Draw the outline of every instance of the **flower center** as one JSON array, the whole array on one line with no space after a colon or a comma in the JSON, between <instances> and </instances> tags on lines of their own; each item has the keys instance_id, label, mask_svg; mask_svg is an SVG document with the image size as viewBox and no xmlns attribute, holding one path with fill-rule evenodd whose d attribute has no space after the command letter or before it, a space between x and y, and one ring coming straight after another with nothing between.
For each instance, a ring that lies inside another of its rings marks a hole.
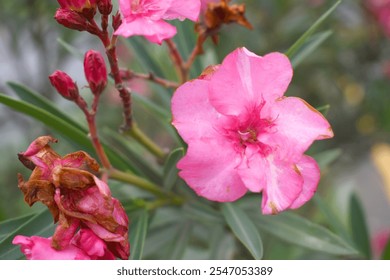
<instances>
[{"instance_id":1,"label":"flower center","mask_svg":"<svg viewBox=\"0 0 390 280\"><path fill-rule=\"evenodd\" d=\"M243 131L239 130L238 133L238 134L240 138L240 143L241 145L245 145L245 143L256 143L257 141L257 130L251 127Z\"/></svg>"}]
</instances>

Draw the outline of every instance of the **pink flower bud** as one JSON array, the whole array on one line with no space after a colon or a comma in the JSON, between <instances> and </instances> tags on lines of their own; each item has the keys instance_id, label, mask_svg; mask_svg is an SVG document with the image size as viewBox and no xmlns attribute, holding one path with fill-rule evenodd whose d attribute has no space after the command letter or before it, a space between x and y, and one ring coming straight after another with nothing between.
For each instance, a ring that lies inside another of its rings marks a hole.
<instances>
[{"instance_id":1,"label":"pink flower bud","mask_svg":"<svg viewBox=\"0 0 390 280\"><path fill-rule=\"evenodd\" d=\"M92 19L94 16L96 12L96 0L58 0L59 4L60 4L61 8L74 11L78 13L87 19Z\"/></svg>"},{"instance_id":2,"label":"pink flower bud","mask_svg":"<svg viewBox=\"0 0 390 280\"><path fill-rule=\"evenodd\" d=\"M97 0L98 9L101 14L104 15L109 15L112 11L113 6L111 0Z\"/></svg>"},{"instance_id":3,"label":"pink flower bud","mask_svg":"<svg viewBox=\"0 0 390 280\"><path fill-rule=\"evenodd\" d=\"M81 31L83 31L87 30L88 24L88 23L85 17L81 16L80 14L75 11L69 9L61 8L59 10L58 8L54 17L58 23L70 29Z\"/></svg>"},{"instance_id":4,"label":"pink flower bud","mask_svg":"<svg viewBox=\"0 0 390 280\"><path fill-rule=\"evenodd\" d=\"M89 50L85 55L84 62L84 69L85 75L90 87L91 91L95 94L100 94L106 86L107 82L107 72L104 59L99 52L93 50Z\"/></svg>"},{"instance_id":5,"label":"pink flower bud","mask_svg":"<svg viewBox=\"0 0 390 280\"><path fill-rule=\"evenodd\" d=\"M76 84L69 75L68 76L65 72L58 70L56 70L53 74L49 76L50 82L63 97L69 100L74 100L78 97L79 93L78 92L78 88Z\"/></svg>"}]
</instances>

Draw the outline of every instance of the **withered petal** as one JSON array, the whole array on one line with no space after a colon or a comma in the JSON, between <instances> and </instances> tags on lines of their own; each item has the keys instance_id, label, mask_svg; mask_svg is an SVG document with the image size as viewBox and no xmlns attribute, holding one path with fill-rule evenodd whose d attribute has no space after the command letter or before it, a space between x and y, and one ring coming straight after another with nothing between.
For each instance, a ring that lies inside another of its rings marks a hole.
<instances>
[{"instance_id":1,"label":"withered petal","mask_svg":"<svg viewBox=\"0 0 390 280\"><path fill-rule=\"evenodd\" d=\"M77 190L83 189L95 185L94 175L89 172L82 170L74 168L68 167L61 167L59 166L54 169L52 173L52 177L53 183L56 187L61 188Z\"/></svg>"},{"instance_id":2,"label":"withered petal","mask_svg":"<svg viewBox=\"0 0 390 280\"><path fill-rule=\"evenodd\" d=\"M76 168L88 171L92 173L97 173L99 170L99 165L95 159L93 158L87 153L83 151L76 151L78 152L70 153L63 157L61 161L63 166Z\"/></svg>"}]
</instances>

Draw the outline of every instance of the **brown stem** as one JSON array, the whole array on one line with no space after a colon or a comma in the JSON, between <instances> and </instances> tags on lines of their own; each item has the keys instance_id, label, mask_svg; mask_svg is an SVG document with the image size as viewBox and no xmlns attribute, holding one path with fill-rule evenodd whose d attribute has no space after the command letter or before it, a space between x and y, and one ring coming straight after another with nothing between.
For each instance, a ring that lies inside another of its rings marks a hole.
<instances>
[{"instance_id":1,"label":"brown stem","mask_svg":"<svg viewBox=\"0 0 390 280\"><path fill-rule=\"evenodd\" d=\"M203 53L203 44L205 41L207 37L206 35L202 34L198 36L196 45L195 46L187 61L185 62L183 66L187 73L198 55Z\"/></svg>"},{"instance_id":2,"label":"brown stem","mask_svg":"<svg viewBox=\"0 0 390 280\"><path fill-rule=\"evenodd\" d=\"M79 95L75 101L75 102L83 112L86 118L88 124L90 137L96 153L101 163L104 167L106 169L110 169L111 165L109 160L103 148L98 136L95 118L96 112L99 96L95 95L91 111L88 110L88 106L85 100L80 96Z\"/></svg>"},{"instance_id":3,"label":"brown stem","mask_svg":"<svg viewBox=\"0 0 390 280\"><path fill-rule=\"evenodd\" d=\"M170 53L172 59L179 76L180 82L181 83L183 83L187 81L188 79L188 72L185 68L183 59L180 54L175 43L170 39L166 39L165 41L169 49Z\"/></svg>"},{"instance_id":4,"label":"brown stem","mask_svg":"<svg viewBox=\"0 0 390 280\"><path fill-rule=\"evenodd\" d=\"M122 79L126 80L130 80L134 78L142 79L150 81L160 85L167 88L172 88L176 89L179 85L179 84L173 81L167 80L156 76L152 73L144 74L146 73L140 73L134 72L128 69L121 71L122 77Z\"/></svg>"}]
</instances>

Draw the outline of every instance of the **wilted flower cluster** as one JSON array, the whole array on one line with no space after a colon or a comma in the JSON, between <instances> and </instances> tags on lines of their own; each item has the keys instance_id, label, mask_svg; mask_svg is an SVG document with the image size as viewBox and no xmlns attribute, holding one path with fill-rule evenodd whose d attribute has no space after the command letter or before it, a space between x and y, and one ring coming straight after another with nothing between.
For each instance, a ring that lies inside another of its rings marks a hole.
<instances>
[{"instance_id":1,"label":"wilted flower cluster","mask_svg":"<svg viewBox=\"0 0 390 280\"><path fill-rule=\"evenodd\" d=\"M320 170L314 159L304 154L313 141L333 137L333 132L327 120L316 110L300 98L283 96L292 78L292 67L287 57L279 53L272 53L262 57L258 56L244 48L240 48L229 54L221 64L210 68L197 79L188 82L177 89L172 100L173 124L188 146L187 154L178 162L179 175L200 195L208 199L221 202L233 201L243 196L249 191L263 194L262 207L263 214L274 214L289 208L298 208L311 198L316 190L320 175Z\"/></svg>"},{"instance_id":2,"label":"wilted flower cluster","mask_svg":"<svg viewBox=\"0 0 390 280\"><path fill-rule=\"evenodd\" d=\"M48 144L58 141L50 136L42 136L33 141L26 151L19 154L19 159L27 168L31 169L32 173L28 181L24 181L23 177L19 173L19 187L24 194L25 200L30 206L39 201L47 206L53 216L54 220L58 224L53 236L48 239L36 236L28 237L16 236L13 243L21 245L21 249L29 259L65 259L69 258L76 259L112 259L116 258L127 259L129 255L128 228L128 218L123 208L118 200L112 197L108 185L96 176L99 170L99 166L96 161L87 154L81 151L69 154L63 157L59 156Z\"/></svg>"}]
</instances>

